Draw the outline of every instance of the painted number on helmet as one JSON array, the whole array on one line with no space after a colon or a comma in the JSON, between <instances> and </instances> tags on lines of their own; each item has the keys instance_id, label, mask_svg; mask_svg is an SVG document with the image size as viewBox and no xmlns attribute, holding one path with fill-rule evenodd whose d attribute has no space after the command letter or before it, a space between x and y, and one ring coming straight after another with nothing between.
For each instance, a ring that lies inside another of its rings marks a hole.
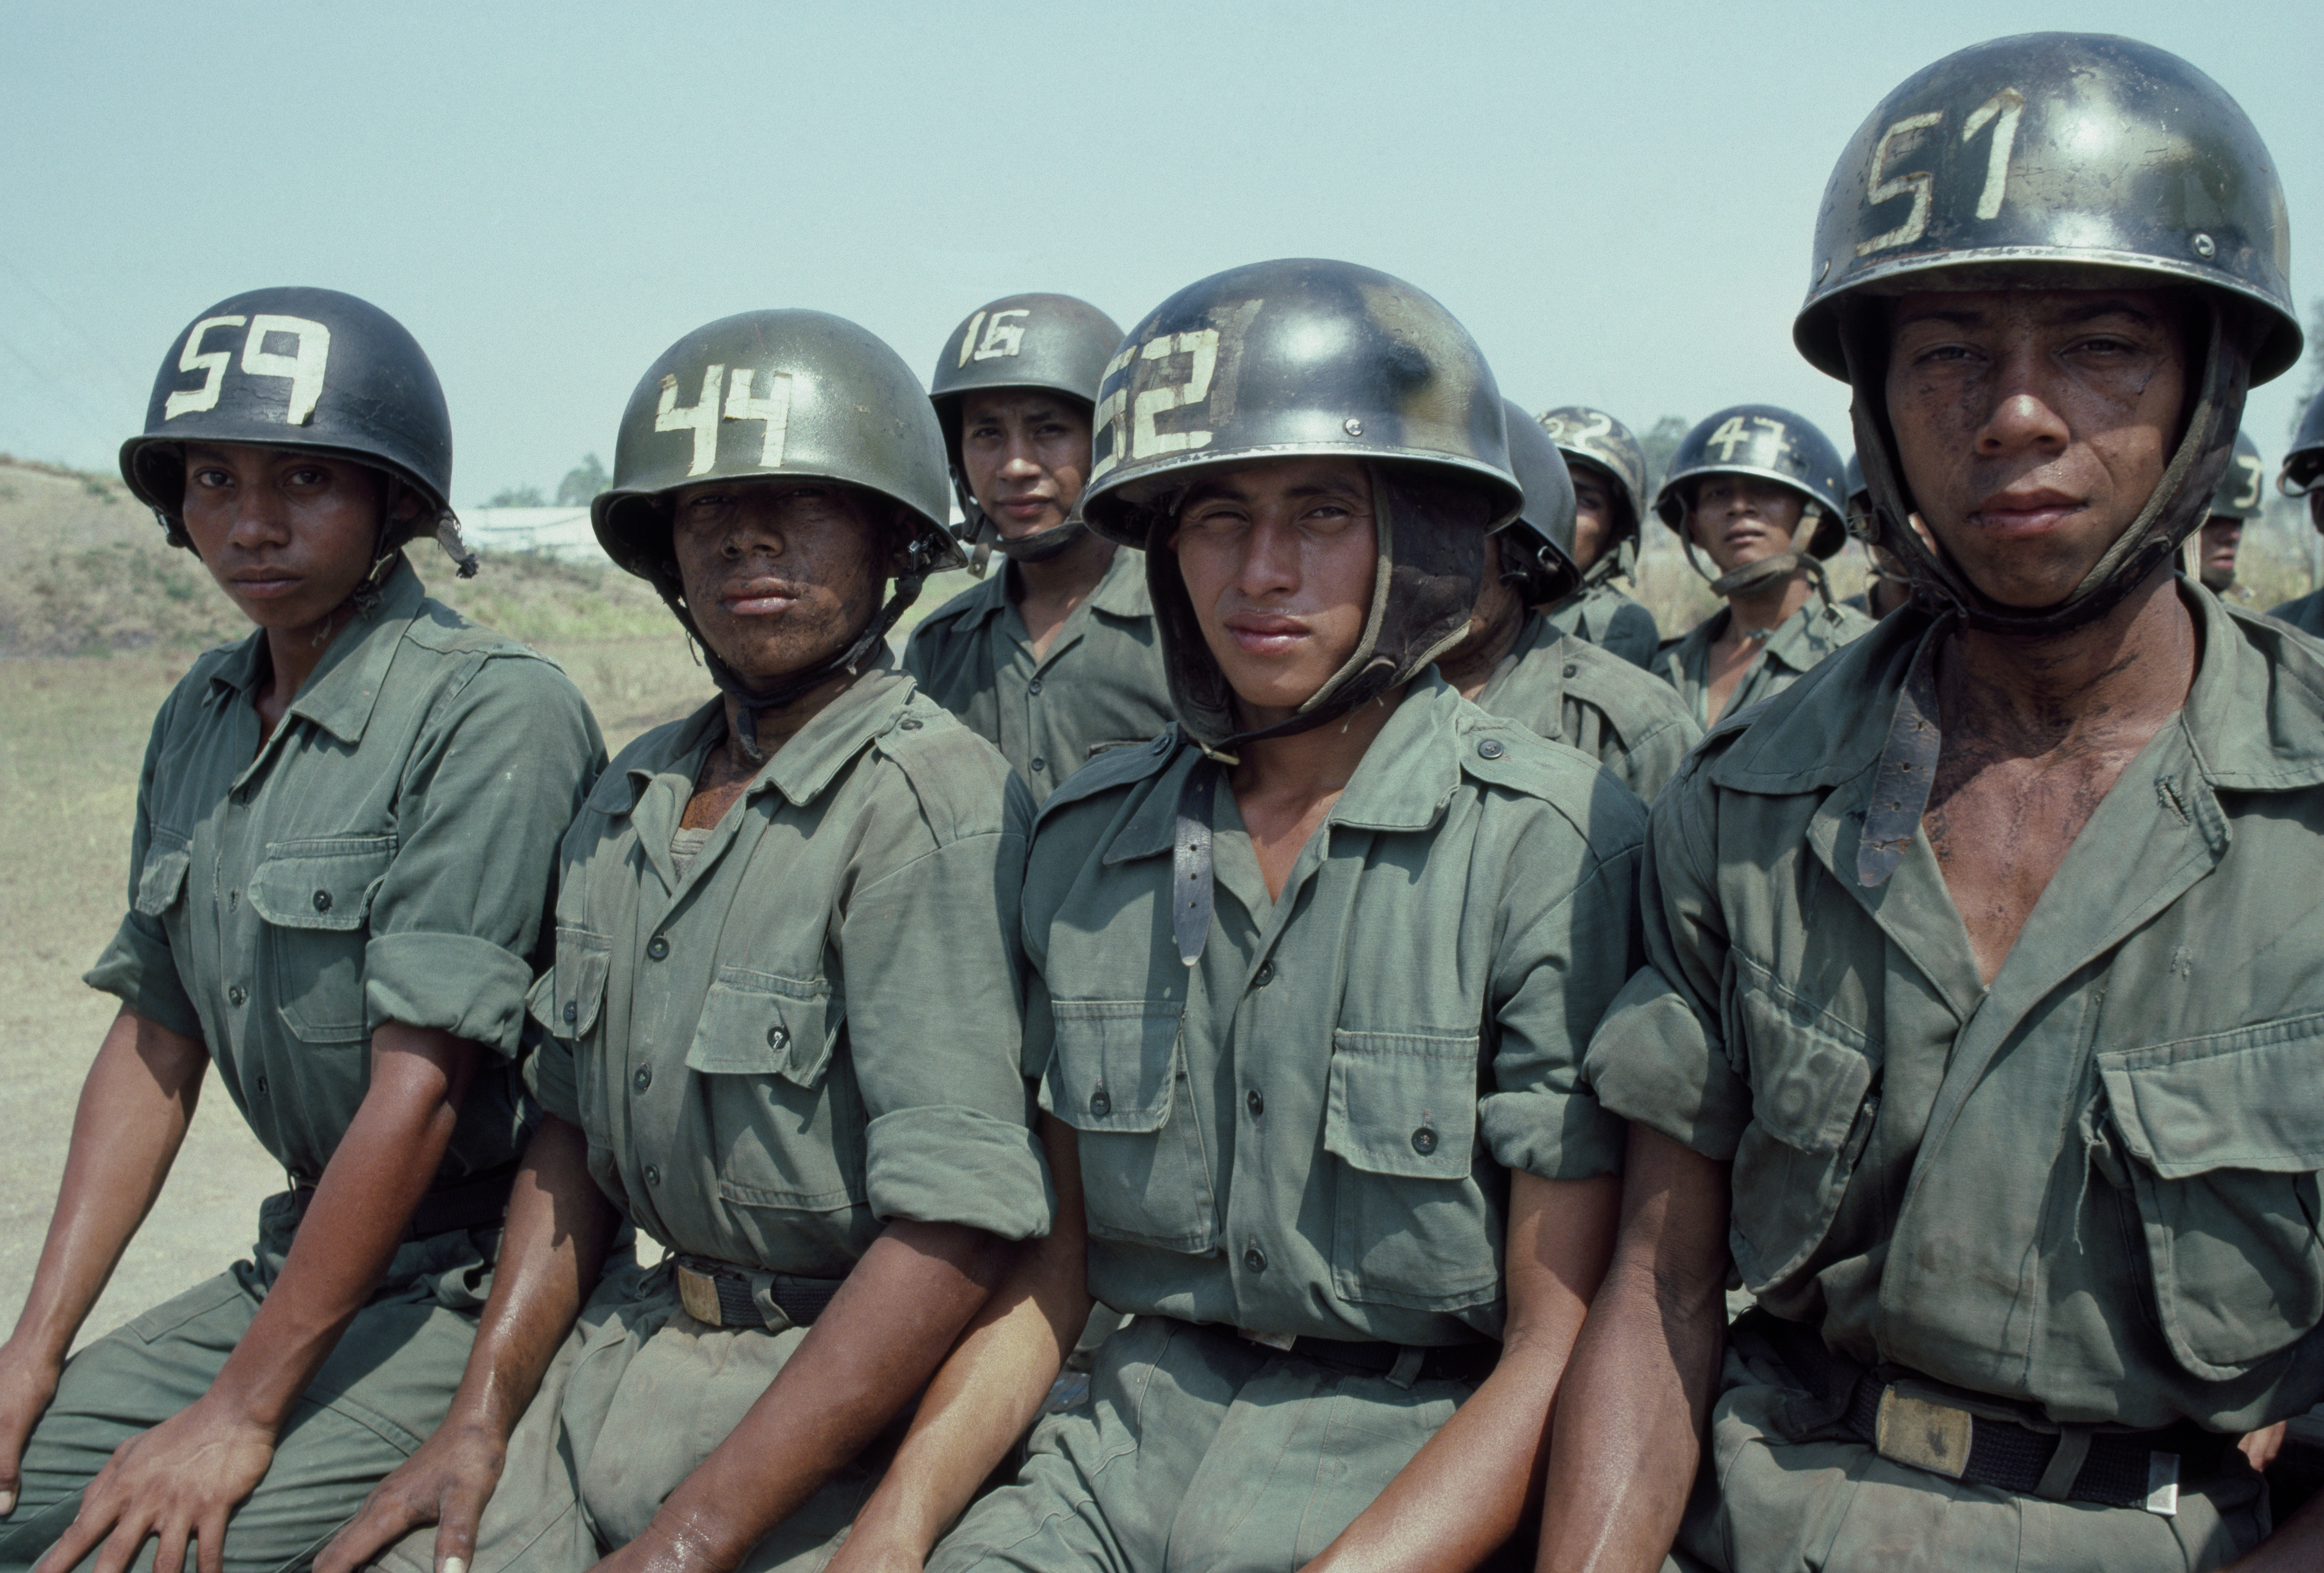
<instances>
[{"instance_id":1,"label":"painted number on helmet","mask_svg":"<svg viewBox=\"0 0 2324 1573\"><path fill-rule=\"evenodd\" d=\"M1731 416L1713 431L1706 442L1706 447L1719 448L1718 459L1720 464L1733 463L1736 448L1750 446L1761 434L1780 447L1787 429L1783 422L1763 416Z\"/></svg>"},{"instance_id":2,"label":"painted number on helmet","mask_svg":"<svg viewBox=\"0 0 2324 1573\"><path fill-rule=\"evenodd\" d=\"M1932 208L1934 174L1925 169L1890 172L1895 158L1944 122L1943 112L1932 111L1907 116L1886 128L1876 144L1868 177L1868 205L1875 207L1909 195L1912 205L1901 225L1858 243L1854 249L1858 257L1917 242L1925 235ZM1959 140L1964 145L1989 131L1991 136L1984 181L1973 213L1976 218L1987 222L2000 216L2015 143L2026 100L2021 90L2006 87L1967 115Z\"/></svg>"},{"instance_id":3,"label":"painted number on helmet","mask_svg":"<svg viewBox=\"0 0 2324 1573\"><path fill-rule=\"evenodd\" d=\"M254 317L229 316L203 318L189 331L178 366L181 373L201 373L204 381L198 387L171 391L164 400L163 420L214 409L218 402L223 374L235 358L233 350L204 348L213 329L247 327L240 351L240 369L244 375L288 379L290 384L283 415L286 425L304 425L310 419L323 389L330 341L328 327L318 321L279 315L261 314ZM287 339L287 347L269 348Z\"/></svg>"},{"instance_id":4,"label":"painted number on helmet","mask_svg":"<svg viewBox=\"0 0 2324 1573\"><path fill-rule=\"evenodd\" d=\"M1582 446L1610 440L1613 428L1612 417L1601 411L1592 411L1585 422L1577 422L1554 413L1541 418L1540 423L1554 443Z\"/></svg>"},{"instance_id":5,"label":"painted number on helmet","mask_svg":"<svg viewBox=\"0 0 2324 1573\"><path fill-rule=\"evenodd\" d=\"M1109 382L1135 361L1164 362L1180 354L1190 357L1187 379L1184 382L1150 384L1131 400L1128 383L1114 388L1099 400L1093 442L1104 454L1092 468L1093 482L1127 458L1139 459L1205 447L1214 436L1209 429L1157 430L1156 418L1173 409L1192 409L1207 401L1219 359L1220 329L1207 328L1160 336L1119 353L1106 367L1105 380Z\"/></svg>"},{"instance_id":6,"label":"painted number on helmet","mask_svg":"<svg viewBox=\"0 0 2324 1573\"><path fill-rule=\"evenodd\" d=\"M762 421L763 428L759 465L770 469L780 468L785 454L791 377L786 373L772 373L764 397L754 396L755 370L707 365L695 405L681 407L677 402L679 390L676 373L666 374L661 381L654 428L658 432L689 431L694 440L688 476L708 474L715 462L719 421ZM722 377L726 382L723 406L719 395Z\"/></svg>"},{"instance_id":7,"label":"painted number on helmet","mask_svg":"<svg viewBox=\"0 0 2324 1573\"><path fill-rule=\"evenodd\" d=\"M973 316L962 336L956 364L964 367L970 361L1016 356L1019 354L1030 308L1010 308L988 315L981 310Z\"/></svg>"},{"instance_id":8,"label":"painted number on helmet","mask_svg":"<svg viewBox=\"0 0 2324 1573\"><path fill-rule=\"evenodd\" d=\"M2264 495L2264 466L2255 454L2236 454L2232 457L2230 470L2238 477L2230 501L2232 506L2255 511L2260 507Z\"/></svg>"}]
</instances>

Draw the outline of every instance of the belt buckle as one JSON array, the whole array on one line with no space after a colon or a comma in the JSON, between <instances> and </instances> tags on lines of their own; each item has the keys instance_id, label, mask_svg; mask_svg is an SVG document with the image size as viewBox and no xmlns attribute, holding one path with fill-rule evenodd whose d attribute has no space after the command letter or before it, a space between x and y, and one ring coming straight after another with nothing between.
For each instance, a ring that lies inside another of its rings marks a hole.
<instances>
[{"instance_id":1,"label":"belt buckle","mask_svg":"<svg viewBox=\"0 0 2324 1573\"><path fill-rule=\"evenodd\" d=\"M1235 1331L1239 1337L1249 1342L1279 1351L1290 1352L1296 1341L1296 1334L1272 1332L1249 1328L1237 1328Z\"/></svg>"},{"instance_id":2,"label":"belt buckle","mask_svg":"<svg viewBox=\"0 0 2324 1573\"><path fill-rule=\"evenodd\" d=\"M715 1282L710 1275L695 1271L681 1265L674 1265L674 1271L682 1307L689 1317L712 1328L724 1327Z\"/></svg>"},{"instance_id":3,"label":"belt buckle","mask_svg":"<svg viewBox=\"0 0 2324 1573\"><path fill-rule=\"evenodd\" d=\"M1974 1433L1974 1419L1970 1412L1904 1393L1893 1384L1883 1389L1875 1423L1875 1448L1882 1456L1896 1462L1959 1480L1965 1474Z\"/></svg>"}]
</instances>

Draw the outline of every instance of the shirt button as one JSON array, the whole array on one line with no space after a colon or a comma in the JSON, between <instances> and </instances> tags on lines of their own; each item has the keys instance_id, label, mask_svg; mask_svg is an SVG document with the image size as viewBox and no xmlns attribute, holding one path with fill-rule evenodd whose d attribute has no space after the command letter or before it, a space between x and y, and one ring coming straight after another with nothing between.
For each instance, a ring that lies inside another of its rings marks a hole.
<instances>
[{"instance_id":1,"label":"shirt button","mask_svg":"<svg viewBox=\"0 0 2324 1573\"><path fill-rule=\"evenodd\" d=\"M1499 739L1488 738L1479 743L1477 750L1480 757L1489 760L1500 759L1505 751L1504 746Z\"/></svg>"},{"instance_id":2,"label":"shirt button","mask_svg":"<svg viewBox=\"0 0 2324 1573\"><path fill-rule=\"evenodd\" d=\"M1578 664L1568 663L1563 667L1563 676L1571 678L1578 675Z\"/></svg>"},{"instance_id":3,"label":"shirt button","mask_svg":"<svg viewBox=\"0 0 2324 1573\"><path fill-rule=\"evenodd\" d=\"M312 903L315 909L319 913L330 911L333 904L333 899L328 890L318 889L313 893Z\"/></svg>"},{"instance_id":4,"label":"shirt button","mask_svg":"<svg viewBox=\"0 0 2324 1573\"><path fill-rule=\"evenodd\" d=\"M1102 1118L1110 1114L1111 1107L1111 1097L1102 1082L1093 1092L1089 1100L1089 1108L1092 1115Z\"/></svg>"},{"instance_id":5,"label":"shirt button","mask_svg":"<svg viewBox=\"0 0 2324 1573\"><path fill-rule=\"evenodd\" d=\"M245 990L239 985L229 988L228 998L230 1005L238 1007L244 1004L246 998Z\"/></svg>"},{"instance_id":6,"label":"shirt button","mask_svg":"<svg viewBox=\"0 0 2324 1573\"><path fill-rule=\"evenodd\" d=\"M255 1079L254 1086L254 1092L260 1096L266 1096L268 1090L268 1081L266 1077L261 1075Z\"/></svg>"},{"instance_id":7,"label":"shirt button","mask_svg":"<svg viewBox=\"0 0 2324 1573\"><path fill-rule=\"evenodd\" d=\"M1042 678L1035 677L1029 682L1028 689L1028 695L1037 695L1042 692L1044 685Z\"/></svg>"},{"instance_id":8,"label":"shirt button","mask_svg":"<svg viewBox=\"0 0 2324 1573\"><path fill-rule=\"evenodd\" d=\"M650 943L647 948L647 954L651 960L659 961L666 958L669 952L669 945L665 936L656 935Z\"/></svg>"},{"instance_id":9,"label":"shirt button","mask_svg":"<svg viewBox=\"0 0 2324 1573\"><path fill-rule=\"evenodd\" d=\"M899 730L908 731L913 731L921 729L922 722L917 718L907 716L899 722Z\"/></svg>"},{"instance_id":10,"label":"shirt button","mask_svg":"<svg viewBox=\"0 0 2324 1573\"><path fill-rule=\"evenodd\" d=\"M1035 773L1046 771L1046 758L1041 756L1035 756L1030 761L1030 768Z\"/></svg>"},{"instance_id":11,"label":"shirt button","mask_svg":"<svg viewBox=\"0 0 2324 1573\"><path fill-rule=\"evenodd\" d=\"M647 1164L643 1171L643 1176L649 1186L658 1187L661 1178L659 1170L654 1164Z\"/></svg>"},{"instance_id":12,"label":"shirt button","mask_svg":"<svg viewBox=\"0 0 2324 1573\"><path fill-rule=\"evenodd\" d=\"M228 890L228 905L231 909L238 905L238 890Z\"/></svg>"},{"instance_id":13,"label":"shirt button","mask_svg":"<svg viewBox=\"0 0 2324 1573\"><path fill-rule=\"evenodd\" d=\"M787 1045L788 1035L786 1030L779 1025L770 1028L767 1034L767 1042L770 1047L779 1050Z\"/></svg>"},{"instance_id":14,"label":"shirt button","mask_svg":"<svg viewBox=\"0 0 2324 1573\"><path fill-rule=\"evenodd\" d=\"M567 1000L563 1007L562 1013L563 1020L568 1025L576 1023L578 1013L577 1000Z\"/></svg>"},{"instance_id":15,"label":"shirt button","mask_svg":"<svg viewBox=\"0 0 2324 1573\"><path fill-rule=\"evenodd\" d=\"M1271 984L1276 975L1276 969L1272 960L1268 959L1261 963L1254 977L1254 987L1264 988Z\"/></svg>"},{"instance_id":16,"label":"shirt button","mask_svg":"<svg viewBox=\"0 0 2324 1573\"><path fill-rule=\"evenodd\" d=\"M1265 1101L1262 1093L1254 1088L1247 1092L1246 1103L1250 1113L1254 1118L1263 1116L1265 1106Z\"/></svg>"},{"instance_id":17,"label":"shirt button","mask_svg":"<svg viewBox=\"0 0 2324 1573\"><path fill-rule=\"evenodd\" d=\"M1155 740L1149 750L1158 757L1167 752L1170 746L1170 738L1167 732Z\"/></svg>"},{"instance_id":18,"label":"shirt button","mask_svg":"<svg viewBox=\"0 0 2324 1573\"><path fill-rule=\"evenodd\" d=\"M1433 1154L1438 1145L1436 1134L1432 1127L1425 1125L1415 1129L1410 1137L1410 1144L1416 1152L1424 1156Z\"/></svg>"},{"instance_id":19,"label":"shirt button","mask_svg":"<svg viewBox=\"0 0 2324 1573\"><path fill-rule=\"evenodd\" d=\"M1243 1263L1247 1269L1253 1274L1264 1273L1267 1265L1267 1257L1259 1245L1255 1242L1248 1246L1243 1256Z\"/></svg>"},{"instance_id":20,"label":"shirt button","mask_svg":"<svg viewBox=\"0 0 2324 1573\"><path fill-rule=\"evenodd\" d=\"M641 1066L633 1072L632 1083L635 1090L640 1092L646 1090L650 1085L653 1079L651 1068L647 1066Z\"/></svg>"}]
</instances>

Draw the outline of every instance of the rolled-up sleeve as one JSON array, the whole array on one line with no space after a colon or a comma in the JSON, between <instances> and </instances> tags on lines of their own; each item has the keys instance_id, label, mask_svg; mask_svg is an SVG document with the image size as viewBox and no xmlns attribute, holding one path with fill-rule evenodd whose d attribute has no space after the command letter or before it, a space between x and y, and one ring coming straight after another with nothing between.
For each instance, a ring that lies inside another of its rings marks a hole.
<instances>
[{"instance_id":1,"label":"rolled-up sleeve","mask_svg":"<svg viewBox=\"0 0 2324 1573\"><path fill-rule=\"evenodd\" d=\"M183 834L157 835L151 815L152 786L164 749L164 740L179 702L175 695L157 715L142 768L130 849L128 908L113 937L83 980L91 988L115 996L127 1009L178 1034L198 1040L204 1035L199 1016L184 985L162 919L183 897L190 860Z\"/></svg>"},{"instance_id":2,"label":"rolled-up sleeve","mask_svg":"<svg viewBox=\"0 0 2324 1573\"><path fill-rule=\"evenodd\" d=\"M866 1175L871 1205L880 1219L965 1224L1012 1240L1046 1234L1053 1220L1056 1196L1028 1121L1020 1056L1024 1031L1018 931L1027 842L1014 826L962 835L922 852L859 888L847 906L841 942L851 1055L868 1116Z\"/></svg>"},{"instance_id":3,"label":"rolled-up sleeve","mask_svg":"<svg viewBox=\"0 0 2324 1573\"><path fill-rule=\"evenodd\" d=\"M1622 1146L1621 1123L1600 1105L1582 1076L1582 1053L1614 989L1638 961L1636 881L1639 816L1635 809L1594 828L1588 842L1561 816L1545 809L1517 839L1508 865L1499 920L1504 936L1493 980L1499 1041L1492 1063L1492 1089L1480 1104L1480 1132L1494 1158L1506 1167L1555 1180L1588 1178L1619 1172Z\"/></svg>"},{"instance_id":4,"label":"rolled-up sleeve","mask_svg":"<svg viewBox=\"0 0 2324 1573\"><path fill-rule=\"evenodd\" d=\"M595 723L579 693L559 669L537 657L495 656L483 659L471 679L439 703L412 753L401 793L396 854L373 900L364 963L366 1027L390 1021L448 1032L513 1056L518 1053L561 839L605 759Z\"/></svg>"},{"instance_id":5,"label":"rolled-up sleeve","mask_svg":"<svg viewBox=\"0 0 2324 1573\"><path fill-rule=\"evenodd\" d=\"M1656 800L1638 873L1646 964L1630 975L1588 1046L1586 1078L1605 1107L1715 1160L1731 1159L1750 1116L1750 1087L1731 1062L1722 1028L1721 985L1727 968L1727 936L1715 884L1714 788L1698 764L1684 771Z\"/></svg>"}]
</instances>

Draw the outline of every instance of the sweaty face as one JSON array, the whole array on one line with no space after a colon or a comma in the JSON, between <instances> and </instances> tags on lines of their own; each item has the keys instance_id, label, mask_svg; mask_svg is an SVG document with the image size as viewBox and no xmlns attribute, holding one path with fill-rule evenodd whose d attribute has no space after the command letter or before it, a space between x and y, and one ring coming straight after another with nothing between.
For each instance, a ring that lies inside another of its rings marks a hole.
<instances>
[{"instance_id":1,"label":"sweaty face","mask_svg":"<svg viewBox=\"0 0 2324 1573\"><path fill-rule=\"evenodd\" d=\"M1004 538L1020 538L1064 525L1078 501L1093 459L1090 408L1082 401L1046 391L1017 390L970 393L962 400L962 465L971 492Z\"/></svg>"},{"instance_id":2,"label":"sweaty face","mask_svg":"<svg viewBox=\"0 0 2324 1573\"><path fill-rule=\"evenodd\" d=\"M1618 516L1617 484L1602 467L1568 455L1569 469L1576 497L1574 559L1578 568L1586 574L1612 539Z\"/></svg>"},{"instance_id":3,"label":"sweaty face","mask_svg":"<svg viewBox=\"0 0 2324 1573\"><path fill-rule=\"evenodd\" d=\"M881 527L893 505L839 483L770 479L706 483L682 489L675 499L672 542L688 606L711 651L745 678L766 682L802 670L843 651L873 615L885 580Z\"/></svg>"},{"instance_id":4,"label":"sweaty face","mask_svg":"<svg viewBox=\"0 0 2324 1573\"><path fill-rule=\"evenodd\" d=\"M2228 589L2234 583L2238 548L2245 520L2231 517L2215 514L2201 527L2199 551L2199 569L2201 582L2215 592Z\"/></svg>"},{"instance_id":5,"label":"sweaty face","mask_svg":"<svg viewBox=\"0 0 2324 1573\"><path fill-rule=\"evenodd\" d=\"M2153 290L2007 290L1904 296L1895 308L1886 393L1910 497L1929 527L1979 592L2004 605L2035 609L2068 597L2144 507L2163 476L2177 438L2188 383L2187 336L2171 298Z\"/></svg>"},{"instance_id":6,"label":"sweaty face","mask_svg":"<svg viewBox=\"0 0 2324 1573\"><path fill-rule=\"evenodd\" d=\"M287 631L316 625L337 610L371 571L383 493L381 473L359 463L292 449L243 445L188 444L182 514L186 529L205 566L246 617L259 627ZM406 493L399 511L415 513L419 501Z\"/></svg>"},{"instance_id":7,"label":"sweaty face","mask_svg":"<svg viewBox=\"0 0 2324 1573\"><path fill-rule=\"evenodd\" d=\"M1794 538L1807 501L1795 488L1755 475L1711 474L1696 482L1688 520L1698 548L1711 559L1722 575L1738 567L1793 549Z\"/></svg>"},{"instance_id":8,"label":"sweaty face","mask_svg":"<svg viewBox=\"0 0 2324 1573\"><path fill-rule=\"evenodd\" d=\"M1375 581L1377 535L1370 480L1362 465L1351 459L1277 460L1208 478L1190 490L1169 541L1207 646L1241 703L1245 726L1269 725L1310 698L1350 659L1362 634Z\"/></svg>"}]
</instances>

